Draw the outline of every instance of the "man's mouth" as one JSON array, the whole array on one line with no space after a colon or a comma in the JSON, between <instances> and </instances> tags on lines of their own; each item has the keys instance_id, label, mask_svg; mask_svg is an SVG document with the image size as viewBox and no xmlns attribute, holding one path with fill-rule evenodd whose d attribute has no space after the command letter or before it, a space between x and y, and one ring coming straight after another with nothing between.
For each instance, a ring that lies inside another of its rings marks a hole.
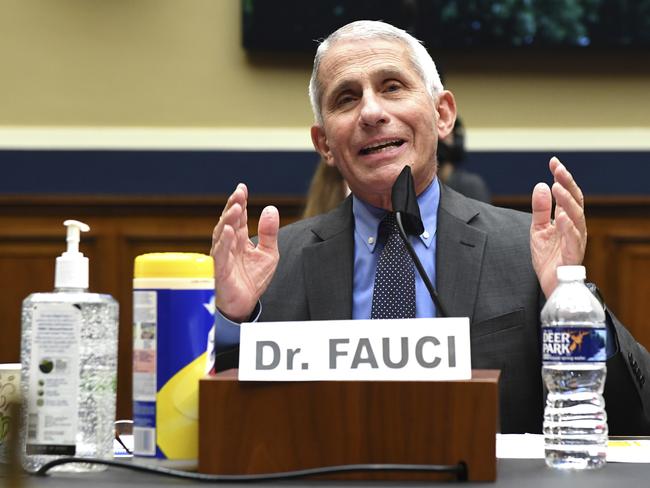
<instances>
[{"instance_id":1,"label":"man's mouth","mask_svg":"<svg viewBox=\"0 0 650 488\"><path fill-rule=\"evenodd\" d=\"M405 141L401 139L394 139L396 140L387 141L367 146L363 148L359 151L360 154L365 155L374 154L393 147L398 147L402 145Z\"/></svg>"}]
</instances>

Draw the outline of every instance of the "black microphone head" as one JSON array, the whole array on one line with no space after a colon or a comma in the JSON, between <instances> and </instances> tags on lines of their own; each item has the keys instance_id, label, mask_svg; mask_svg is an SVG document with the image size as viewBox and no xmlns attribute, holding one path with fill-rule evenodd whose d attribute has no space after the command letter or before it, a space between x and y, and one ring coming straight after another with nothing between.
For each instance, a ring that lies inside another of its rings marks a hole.
<instances>
[{"instance_id":1,"label":"black microphone head","mask_svg":"<svg viewBox=\"0 0 650 488\"><path fill-rule=\"evenodd\" d=\"M411 169L410 165L405 166L396 180L392 188L392 192L391 196L393 211L401 213L405 231L409 234L415 235L419 235L423 233L424 229L417 200Z\"/></svg>"}]
</instances>

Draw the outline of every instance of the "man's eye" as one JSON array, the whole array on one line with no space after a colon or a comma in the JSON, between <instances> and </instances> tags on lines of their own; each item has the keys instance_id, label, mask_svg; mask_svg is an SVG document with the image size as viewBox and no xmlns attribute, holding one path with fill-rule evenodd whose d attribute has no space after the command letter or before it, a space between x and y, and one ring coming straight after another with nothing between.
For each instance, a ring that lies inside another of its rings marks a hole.
<instances>
[{"instance_id":1,"label":"man's eye","mask_svg":"<svg viewBox=\"0 0 650 488\"><path fill-rule=\"evenodd\" d=\"M401 90L401 85L397 83L391 83L387 85L386 86L385 91L390 92L394 92L399 90L400 88Z\"/></svg>"},{"instance_id":2,"label":"man's eye","mask_svg":"<svg viewBox=\"0 0 650 488\"><path fill-rule=\"evenodd\" d=\"M345 95L347 96L343 96L337 99L337 106L345 105L352 102L354 99L355 98L349 95Z\"/></svg>"}]
</instances>

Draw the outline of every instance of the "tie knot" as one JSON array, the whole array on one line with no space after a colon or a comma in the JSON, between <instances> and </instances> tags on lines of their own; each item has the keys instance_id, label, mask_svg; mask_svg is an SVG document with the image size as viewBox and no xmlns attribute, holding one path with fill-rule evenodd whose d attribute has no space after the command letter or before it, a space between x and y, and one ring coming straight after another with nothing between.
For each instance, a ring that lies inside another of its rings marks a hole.
<instances>
[{"instance_id":1,"label":"tie knot","mask_svg":"<svg viewBox=\"0 0 650 488\"><path fill-rule=\"evenodd\" d=\"M379 234L387 237L399 233L396 218L394 212L388 212L384 217L380 223Z\"/></svg>"}]
</instances>

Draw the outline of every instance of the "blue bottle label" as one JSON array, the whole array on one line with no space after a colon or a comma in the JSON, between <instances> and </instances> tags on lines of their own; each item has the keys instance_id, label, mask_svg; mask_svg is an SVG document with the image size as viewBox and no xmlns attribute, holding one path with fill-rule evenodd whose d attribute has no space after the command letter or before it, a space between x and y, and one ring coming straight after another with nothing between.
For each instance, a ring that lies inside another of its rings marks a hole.
<instances>
[{"instance_id":1,"label":"blue bottle label","mask_svg":"<svg viewBox=\"0 0 650 488\"><path fill-rule=\"evenodd\" d=\"M606 342L607 332L605 326L597 328L576 326L566 327L547 327L542 329L542 360L546 362L603 362L607 360L606 349Z\"/></svg>"}]
</instances>

